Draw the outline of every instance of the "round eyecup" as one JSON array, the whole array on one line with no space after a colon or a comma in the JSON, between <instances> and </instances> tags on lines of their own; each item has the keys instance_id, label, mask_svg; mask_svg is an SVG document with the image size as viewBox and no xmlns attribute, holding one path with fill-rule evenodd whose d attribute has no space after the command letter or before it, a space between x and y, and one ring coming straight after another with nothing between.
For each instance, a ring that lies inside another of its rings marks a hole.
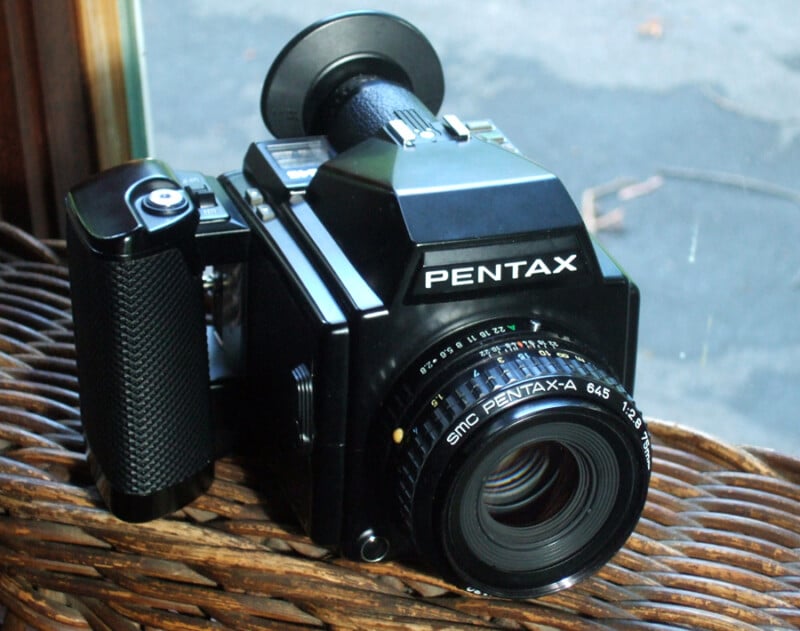
<instances>
[{"instance_id":1,"label":"round eyecup","mask_svg":"<svg viewBox=\"0 0 800 631\"><path fill-rule=\"evenodd\" d=\"M535 597L568 587L598 569L616 553L635 527L644 505L649 479L649 440L639 413L622 414L622 408L635 410L633 403L613 378L592 364L579 362L575 356L555 362L524 356L502 359L507 381L498 380L492 361L469 368L470 377L457 377L442 389L435 412L418 416L410 430L412 437L401 460L399 491L402 515L420 554L449 580L471 591L511 598ZM487 393L478 386L492 377L493 388ZM526 373L534 379L519 380Z\"/></svg>"},{"instance_id":2,"label":"round eyecup","mask_svg":"<svg viewBox=\"0 0 800 631\"><path fill-rule=\"evenodd\" d=\"M288 138L329 132L316 124L328 106L329 98L339 86L358 76L373 76L409 90L434 114L438 111L444 97L444 79L440 60L427 38L409 22L390 14L376 11L356 11L337 15L311 25L296 35L279 53L266 75L261 96L261 113L266 126L276 138Z\"/></svg>"}]
</instances>

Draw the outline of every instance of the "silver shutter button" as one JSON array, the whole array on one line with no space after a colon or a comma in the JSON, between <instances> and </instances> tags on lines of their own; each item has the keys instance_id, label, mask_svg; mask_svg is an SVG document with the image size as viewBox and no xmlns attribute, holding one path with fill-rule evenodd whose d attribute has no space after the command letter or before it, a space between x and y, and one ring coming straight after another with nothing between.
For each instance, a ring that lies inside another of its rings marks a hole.
<instances>
[{"instance_id":1,"label":"silver shutter button","mask_svg":"<svg viewBox=\"0 0 800 631\"><path fill-rule=\"evenodd\" d=\"M182 211L188 208L189 203L187 198L181 189L173 189L161 188L151 191L143 201L142 205L145 210L153 214L160 215L171 215Z\"/></svg>"}]
</instances>

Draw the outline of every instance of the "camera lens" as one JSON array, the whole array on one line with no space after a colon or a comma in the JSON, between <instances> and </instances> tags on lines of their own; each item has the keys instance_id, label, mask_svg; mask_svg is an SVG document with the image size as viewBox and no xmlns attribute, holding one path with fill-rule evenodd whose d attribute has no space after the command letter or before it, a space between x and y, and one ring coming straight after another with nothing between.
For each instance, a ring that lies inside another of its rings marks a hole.
<instances>
[{"instance_id":1,"label":"camera lens","mask_svg":"<svg viewBox=\"0 0 800 631\"><path fill-rule=\"evenodd\" d=\"M432 353L445 361L422 360L420 365L435 368L415 371L414 386L404 388L409 399L422 399L422 405L410 403L396 418L410 419L402 434L408 437L398 449L398 495L401 516L418 551L446 577L471 591L509 597L534 597L572 585L607 562L631 534L644 506L649 478L649 437L636 405L609 371L563 342L522 335L493 337L485 344L468 342L481 337L468 333Z\"/></svg>"},{"instance_id":2,"label":"camera lens","mask_svg":"<svg viewBox=\"0 0 800 631\"><path fill-rule=\"evenodd\" d=\"M546 441L540 444L530 444L514 449L500 461L483 483L482 500L490 518L499 524L514 527L529 527L540 523L562 510L574 495L574 490L577 484L577 463L571 453L557 442Z\"/></svg>"}]
</instances>

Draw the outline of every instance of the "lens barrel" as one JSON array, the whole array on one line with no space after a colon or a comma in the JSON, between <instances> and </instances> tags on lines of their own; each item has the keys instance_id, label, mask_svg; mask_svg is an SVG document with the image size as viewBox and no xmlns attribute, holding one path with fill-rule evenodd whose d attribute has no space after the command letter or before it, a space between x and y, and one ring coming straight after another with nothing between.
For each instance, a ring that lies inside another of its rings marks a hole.
<instances>
[{"instance_id":1,"label":"lens barrel","mask_svg":"<svg viewBox=\"0 0 800 631\"><path fill-rule=\"evenodd\" d=\"M408 405L397 418L410 419L402 428L405 439L397 449L397 493L401 517L420 554L448 579L474 592L515 598L534 597L568 587L606 563L625 542L639 519L646 497L650 471L650 444L645 425L631 398L608 371L564 342L532 335L504 335L484 345L464 343L477 335L467 334L444 347L454 352L424 377L415 369L415 386L404 390L423 402L423 407Z\"/></svg>"}]
</instances>

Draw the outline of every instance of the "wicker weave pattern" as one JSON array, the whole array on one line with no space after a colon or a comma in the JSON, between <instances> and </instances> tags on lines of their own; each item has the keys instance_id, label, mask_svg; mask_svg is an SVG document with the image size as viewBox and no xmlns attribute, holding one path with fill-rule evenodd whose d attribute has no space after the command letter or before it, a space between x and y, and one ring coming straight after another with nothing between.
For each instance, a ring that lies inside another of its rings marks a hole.
<instances>
[{"instance_id":1,"label":"wicker weave pattern","mask_svg":"<svg viewBox=\"0 0 800 631\"><path fill-rule=\"evenodd\" d=\"M271 520L264 500L249 485L244 464L230 459L218 462L212 489L188 508L168 518L137 526L116 520L104 508L88 474L80 428L71 317L66 269L57 263L60 253L0 224L0 332L0 614L6 629L143 628L181 629L342 628L375 629L605 629L800 629L800 460L775 453L734 448L680 426L650 420L655 443L653 480L643 519L624 549L600 573L570 590L527 603L477 598L460 592L421 571L395 563L368 565L345 561L311 544L299 531Z\"/></svg>"}]
</instances>

